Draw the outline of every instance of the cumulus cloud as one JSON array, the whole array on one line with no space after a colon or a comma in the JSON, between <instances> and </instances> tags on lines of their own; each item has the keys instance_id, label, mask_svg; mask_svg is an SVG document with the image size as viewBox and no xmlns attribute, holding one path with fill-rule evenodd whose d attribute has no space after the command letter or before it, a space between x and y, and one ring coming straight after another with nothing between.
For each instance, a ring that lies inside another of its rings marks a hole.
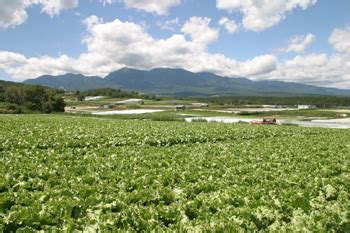
<instances>
[{"instance_id":1,"label":"cumulus cloud","mask_svg":"<svg viewBox=\"0 0 350 233\"><path fill-rule=\"evenodd\" d=\"M333 45L336 50L342 53L346 53L350 54L350 26L349 26L344 29L337 29L339 28L334 29L329 39L329 42Z\"/></svg>"},{"instance_id":2,"label":"cumulus cloud","mask_svg":"<svg viewBox=\"0 0 350 233\"><path fill-rule=\"evenodd\" d=\"M219 35L218 30L210 28L209 25L211 21L211 19L206 17L205 18L199 17L191 17L183 26L181 30L185 35L190 35L193 41L205 45L209 44L217 40Z\"/></svg>"},{"instance_id":3,"label":"cumulus cloud","mask_svg":"<svg viewBox=\"0 0 350 233\"><path fill-rule=\"evenodd\" d=\"M168 10L172 7L177 6L181 4L182 0L164 0L158 1L160 0L124 0L125 6L128 8L133 8L142 10L151 13L155 13L160 15L164 15L168 13Z\"/></svg>"},{"instance_id":4,"label":"cumulus cloud","mask_svg":"<svg viewBox=\"0 0 350 233\"><path fill-rule=\"evenodd\" d=\"M315 4L317 0L216 0L216 4L217 8L221 10L225 10L229 12L233 12L238 11L243 14L243 19L242 23L244 28L248 30L257 31L261 31L268 28L278 24L281 20L285 18L287 13L292 12L295 8L299 8L306 9L311 6Z\"/></svg>"},{"instance_id":5,"label":"cumulus cloud","mask_svg":"<svg viewBox=\"0 0 350 233\"><path fill-rule=\"evenodd\" d=\"M96 15L93 15L83 20L83 24L86 26L88 31L91 31L93 28L95 26L104 22L103 21L102 19L97 17Z\"/></svg>"},{"instance_id":6,"label":"cumulus cloud","mask_svg":"<svg viewBox=\"0 0 350 233\"><path fill-rule=\"evenodd\" d=\"M300 35L294 36L289 40L289 44L287 48L283 49L282 50L282 51L287 52L297 52L295 53L303 52L306 48L309 45L315 40L315 36L312 34L310 33L306 35Z\"/></svg>"},{"instance_id":7,"label":"cumulus cloud","mask_svg":"<svg viewBox=\"0 0 350 233\"><path fill-rule=\"evenodd\" d=\"M256 80L267 79L298 82L321 86L330 87L343 88L350 89L350 28L347 27L343 29L335 28L329 38L329 41L333 46L336 52L328 55L324 53L316 53L304 55L303 56L299 55L291 59L279 63L277 69L268 74L269 75L264 74L254 77ZM305 35L304 40L300 38L300 41L305 41L306 37ZM300 49L292 49L298 51Z\"/></svg>"},{"instance_id":8,"label":"cumulus cloud","mask_svg":"<svg viewBox=\"0 0 350 233\"><path fill-rule=\"evenodd\" d=\"M4 52L0 53L0 61L7 61L2 69L13 77L20 80L29 78L33 78L45 74L63 74L68 72L104 76L111 72L126 66L141 69L150 69L158 67L184 68L194 72L208 71L231 77L242 76L252 76L259 75L273 71L277 65L277 59L272 55L264 55L245 61L239 61L226 57L221 54L215 54L209 53L207 49L209 44L215 42L218 36L218 30L209 27L210 19L207 18L194 17L185 22L181 30L184 34L175 34L165 39L156 39L147 33L143 27L132 22L124 22L117 19L111 22L104 23L101 19L95 16L92 16L84 20L87 30L87 35L84 37L83 42L88 50L77 58L73 58L66 55L54 58L50 57L37 57L27 58L22 55L8 52Z\"/></svg>"},{"instance_id":9,"label":"cumulus cloud","mask_svg":"<svg viewBox=\"0 0 350 233\"><path fill-rule=\"evenodd\" d=\"M77 69L75 66L77 61L65 55L55 58L45 56L37 58L36 57L26 58L22 64L17 64L13 66L6 66L4 70L15 78L22 77L33 77L27 74L33 74L35 78L37 75L48 74L58 75L64 73L62 72L64 69L65 73L69 72L73 73L77 73Z\"/></svg>"},{"instance_id":10,"label":"cumulus cloud","mask_svg":"<svg viewBox=\"0 0 350 233\"><path fill-rule=\"evenodd\" d=\"M222 26L226 29L228 33L232 34L236 32L237 31L239 27L238 26L234 20L230 20L226 17L222 17L219 21L218 24Z\"/></svg>"},{"instance_id":11,"label":"cumulus cloud","mask_svg":"<svg viewBox=\"0 0 350 233\"><path fill-rule=\"evenodd\" d=\"M26 57L22 55L22 54L5 51L0 51L0 69L6 69L14 65L22 65L26 63Z\"/></svg>"},{"instance_id":12,"label":"cumulus cloud","mask_svg":"<svg viewBox=\"0 0 350 233\"><path fill-rule=\"evenodd\" d=\"M350 54L344 40L340 40L338 36L343 37L348 28L334 30L329 39L337 52L330 55L319 53L296 56L289 60L279 61L275 56L267 54L243 61L233 59L221 54L208 52L208 46L217 40L217 29L210 27L210 18L194 17L185 22L181 30L182 34L176 34L164 39L157 39L151 36L141 25L117 19L107 23L94 15L84 20L87 31L82 41L86 46L86 51L76 58L65 55L57 57L26 57L20 54L6 51L0 52L0 68L18 80L36 77L45 74L63 74L68 72L104 76L111 72L126 66L139 69L149 69L160 67L183 68L195 72L206 71L229 77L247 77L257 81L266 79L298 82L322 86L329 86L341 88L350 88Z\"/></svg>"},{"instance_id":13,"label":"cumulus cloud","mask_svg":"<svg viewBox=\"0 0 350 233\"><path fill-rule=\"evenodd\" d=\"M14 27L25 22L28 17L26 10L29 7L34 4L39 4L42 8L42 12L43 12L51 16L58 15L60 11L77 7L78 3L78 0L0 0L0 28Z\"/></svg>"},{"instance_id":14,"label":"cumulus cloud","mask_svg":"<svg viewBox=\"0 0 350 233\"><path fill-rule=\"evenodd\" d=\"M78 0L32 0L33 4L41 4L42 6L42 12L44 12L51 16L52 17L55 15L59 14L60 11L69 9L76 8L78 5Z\"/></svg>"},{"instance_id":15,"label":"cumulus cloud","mask_svg":"<svg viewBox=\"0 0 350 233\"><path fill-rule=\"evenodd\" d=\"M22 23L26 20L28 16L26 10L27 5L24 1L20 0L0 0L0 28L6 28L18 25Z\"/></svg>"},{"instance_id":16,"label":"cumulus cloud","mask_svg":"<svg viewBox=\"0 0 350 233\"><path fill-rule=\"evenodd\" d=\"M279 63L277 69L266 75L264 74L254 78L257 80L262 80L267 79L289 81L321 86L341 88L350 88L350 56L336 54L329 56L325 54L309 54L302 56L299 55L289 60Z\"/></svg>"}]
</instances>

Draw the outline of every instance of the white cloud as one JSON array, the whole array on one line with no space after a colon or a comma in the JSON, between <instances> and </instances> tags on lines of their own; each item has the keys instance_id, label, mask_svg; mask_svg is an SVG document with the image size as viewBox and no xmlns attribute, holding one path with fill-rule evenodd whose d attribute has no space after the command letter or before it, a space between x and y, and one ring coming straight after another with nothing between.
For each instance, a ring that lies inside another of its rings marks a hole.
<instances>
[{"instance_id":1,"label":"white cloud","mask_svg":"<svg viewBox=\"0 0 350 233\"><path fill-rule=\"evenodd\" d=\"M346 53L350 54L350 26L349 26L344 29L337 29L339 28L334 29L329 39L329 42L333 45L336 50L342 53Z\"/></svg>"},{"instance_id":2,"label":"white cloud","mask_svg":"<svg viewBox=\"0 0 350 233\"><path fill-rule=\"evenodd\" d=\"M60 11L69 9L76 8L78 5L78 0L31 0L33 3L42 5L42 12L44 12L51 16L51 17L55 15L59 14Z\"/></svg>"},{"instance_id":3,"label":"white cloud","mask_svg":"<svg viewBox=\"0 0 350 233\"><path fill-rule=\"evenodd\" d=\"M315 4L317 0L216 0L216 5L218 9L225 10L229 12L240 11L243 15L243 19L242 23L245 29L255 31L261 31L268 28L278 24L281 20L285 18L287 13L293 11L294 9L299 7L305 10L309 7Z\"/></svg>"},{"instance_id":4,"label":"white cloud","mask_svg":"<svg viewBox=\"0 0 350 233\"><path fill-rule=\"evenodd\" d=\"M300 55L294 57L294 58L279 63L276 70L268 74L263 74L254 78L259 80L264 79L272 79L277 80L298 82L321 86L350 89L350 28L346 27L345 29L334 29L329 39L330 42L338 53L328 55L323 53L317 53L300 56Z\"/></svg>"},{"instance_id":5,"label":"white cloud","mask_svg":"<svg viewBox=\"0 0 350 233\"><path fill-rule=\"evenodd\" d=\"M27 6L22 0L0 0L0 28L5 28L12 27L18 25L22 23L26 20L28 16L26 10L25 10Z\"/></svg>"},{"instance_id":6,"label":"white cloud","mask_svg":"<svg viewBox=\"0 0 350 233\"><path fill-rule=\"evenodd\" d=\"M213 54L208 51L209 44L217 41L217 30L209 27L210 19L197 17L189 19L182 27L182 34L175 34L165 39L156 39L146 32L145 28L132 22L124 22L117 19L111 22L104 22L96 16L92 16L83 21L88 31L83 40L87 48L86 52L75 58L64 55L55 58L46 56L42 57L26 57L20 54L4 51L0 52L0 68L18 80L33 78L45 74L63 74L68 72L104 76L111 72L126 66L141 69L149 69L161 67L183 68L195 72L206 71L229 77L246 77L256 80L262 80L266 79L298 82L316 85L343 88L350 88L350 55L347 51L347 46L341 45L346 42L337 37L347 30L340 29L335 30L330 37L330 41L339 52L332 55L318 54L298 55L291 59L279 62L275 56L267 54L244 61L240 61L227 57L222 54Z\"/></svg>"},{"instance_id":7,"label":"white cloud","mask_svg":"<svg viewBox=\"0 0 350 233\"><path fill-rule=\"evenodd\" d=\"M158 25L161 29L166 30L175 31L175 27L177 27L181 24L180 23L178 16L177 18L170 20L165 21L164 23L158 22L157 23L157 27Z\"/></svg>"},{"instance_id":8,"label":"white cloud","mask_svg":"<svg viewBox=\"0 0 350 233\"><path fill-rule=\"evenodd\" d=\"M289 40L289 44L287 48L283 49L282 50L282 51L287 52L297 52L295 53L303 52L306 48L309 45L315 40L315 36L312 34L310 33L306 35L300 35L294 36Z\"/></svg>"},{"instance_id":9,"label":"white cloud","mask_svg":"<svg viewBox=\"0 0 350 233\"><path fill-rule=\"evenodd\" d=\"M160 15L164 15L168 13L168 10L172 7L177 6L181 4L182 0L133 0L124 0L125 6L128 8L134 8L142 10L151 13L155 13Z\"/></svg>"},{"instance_id":10,"label":"white cloud","mask_svg":"<svg viewBox=\"0 0 350 233\"><path fill-rule=\"evenodd\" d=\"M43 12L51 16L58 15L60 11L77 7L78 3L78 0L0 0L0 28L14 27L25 22L28 17L26 10L29 7L34 4L39 4L42 8L42 12Z\"/></svg>"},{"instance_id":11,"label":"white cloud","mask_svg":"<svg viewBox=\"0 0 350 233\"><path fill-rule=\"evenodd\" d=\"M218 74L232 77L237 76L252 76L259 75L273 71L277 65L277 59L272 55L264 55L245 61L239 61L228 58L221 54L212 54L207 51L208 45L216 40L218 35L218 31L209 27L210 19L195 17L188 20L183 26L182 30L184 34L175 34L168 38L164 39L156 39L149 35L142 26L136 24L131 22L123 22L117 19L111 22L104 23L97 16L92 16L83 21L87 28L87 34L83 40L88 50L77 58L72 58L65 55L56 58L48 57L37 57L27 58L22 55L6 52L1 53L0 57L7 61L2 69L13 77L21 80L29 78L33 78L45 74L63 74L69 72L104 76L111 72L126 66L141 69L150 69L158 67L184 68L194 72L207 71L214 72ZM185 36L189 34L190 40Z\"/></svg>"},{"instance_id":12,"label":"white cloud","mask_svg":"<svg viewBox=\"0 0 350 233\"><path fill-rule=\"evenodd\" d=\"M218 30L210 28L209 25L211 21L212 20L206 17L205 18L199 17L191 17L183 26L181 30L185 35L190 35L193 41L205 45L207 45L217 40L219 35Z\"/></svg>"},{"instance_id":13,"label":"white cloud","mask_svg":"<svg viewBox=\"0 0 350 233\"><path fill-rule=\"evenodd\" d=\"M104 5L104 6L108 4L112 4L116 1L114 0L100 0L98 1Z\"/></svg>"},{"instance_id":14,"label":"white cloud","mask_svg":"<svg viewBox=\"0 0 350 233\"><path fill-rule=\"evenodd\" d=\"M21 65L25 64L26 60L26 57L21 54L5 51L0 51L0 69L6 70L8 67L14 66Z\"/></svg>"},{"instance_id":15,"label":"white cloud","mask_svg":"<svg viewBox=\"0 0 350 233\"><path fill-rule=\"evenodd\" d=\"M267 75L263 74L258 77L254 78L258 80L269 79L295 82L328 87L346 88L350 89L350 56L341 55L337 54L329 56L325 54L308 54L310 55L301 56L299 55L290 60L279 63L277 69Z\"/></svg>"},{"instance_id":16,"label":"white cloud","mask_svg":"<svg viewBox=\"0 0 350 233\"><path fill-rule=\"evenodd\" d=\"M93 27L99 24L103 23L103 20L94 15L91 16L83 20L83 24L85 24L85 27L86 25L88 31L90 31L94 28Z\"/></svg>"},{"instance_id":17,"label":"white cloud","mask_svg":"<svg viewBox=\"0 0 350 233\"><path fill-rule=\"evenodd\" d=\"M26 61L20 65L16 64L16 66L6 66L5 71L13 76L14 78L19 77L33 77L28 74L34 74L35 76L45 74L45 73L50 74L56 75L61 74L65 71L64 73L70 72L75 73L78 71L75 66L77 61L65 55L63 55L57 58L53 58L46 56L41 57L37 58L36 57L26 58Z\"/></svg>"},{"instance_id":18,"label":"white cloud","mask_svg":"<svg viewBox=\"0 0 350 233\"><path fill-rule=\"evenodd\" d=\"M262 55L264 56L259 56L245 62L243 64L241 73L245 74L245 76L252 77L263 74L267 74L275 70L277 66L277 62L278 62L276 57L271 55Z\"/></svg>"},{"instance_id":19,"label":"white cloud","mask_svg":"<svg viewBox=\"0 0 350 233\"><path fill-rule=\"evenodd\" d=\"M218 24L225 27L226 30L231 34L235 33L238 29L239 28L235 21L234 20L230 20L226 17L222 17L219 21Z\"/></svg>"}]
</instances>

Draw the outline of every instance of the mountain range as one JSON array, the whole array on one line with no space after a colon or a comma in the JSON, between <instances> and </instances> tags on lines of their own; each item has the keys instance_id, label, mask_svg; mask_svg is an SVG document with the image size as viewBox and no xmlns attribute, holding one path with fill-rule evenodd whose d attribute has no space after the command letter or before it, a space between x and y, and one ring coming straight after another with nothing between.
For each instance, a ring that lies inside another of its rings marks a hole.
<instances>
[{"instance_id":1,"label":"mountain range","mask_svg":"<svg viewBox=\"0 0 350 233\"><path fill-rule=\"evenodd\" d=\"M265 95L276 96L315 95L327 95L350 96L350 90L346 90L333 88L328 88L289 82L275 81L255 81L245 78L232 78L219 76L212 73L206 72L195 73L182 69L158 68L147 71L128 68L123 68L119 70L111 73L104 78L96 76L86 76L79 74L68 74L56 76L48 75L41 76L35 79L28 79L23 83L48 86L54 88L59 88L67 90L83 90L107 87L138 91L143 93L152 94L178 96L220 95L261 96Z\"/></svg>"}]
</instances>

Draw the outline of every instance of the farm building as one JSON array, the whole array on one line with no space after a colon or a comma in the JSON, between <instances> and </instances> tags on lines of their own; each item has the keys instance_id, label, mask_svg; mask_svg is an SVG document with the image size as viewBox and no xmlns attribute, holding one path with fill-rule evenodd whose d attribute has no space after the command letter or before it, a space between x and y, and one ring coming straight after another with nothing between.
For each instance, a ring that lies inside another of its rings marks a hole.
<instances>
[{"instance_id":1,"label":"farm building","mask_svg":"<svg viewBox=\"0 0 350 233\"><path fill-rule=\"evenodd\" d=\"M191 105L194 107L209 107L209 104L205 103L192 103Z\"/></svg>"},{"instance_id":2,"label":"farm building","mask_svg":"<svg viewBox=\"0 0 350 233\"><path fill-rule=\"evenodd\" d=\"M307 109L314 109L317 107L313 105L298 105L298 109L300 110Z\"/></svg>"},{"instance_id":3,"label":"farm building","mask_svg":"<svg viewBox=\"0 0 350 233\"><path fill-rule=\"evenodd\" d=\"M143 99L129 99L125 100L116 102L117 105L137 105L142 104L144 103Z\"/></svg>"},{"instance_id":4,"label":"farm building","mask_svg":"<svg viewBox=\"0 0 350 233\"><path fill-rule=\"evenodd\" d=\"M186 106L184 105L176 105L174 106L175 112L179 111L187 109L186 108Z\"/></svg>"},{"instance_id":5,"label":"farm building","mask_svg":"<svg viewBox=\"0 0 350 233\"><path fill-rule=\"evenodd\" d=\"M85 101L98 100L102 99L103 98L105 97L103 96L86 96L85 99Z\"/></svg>"}]
</instances>

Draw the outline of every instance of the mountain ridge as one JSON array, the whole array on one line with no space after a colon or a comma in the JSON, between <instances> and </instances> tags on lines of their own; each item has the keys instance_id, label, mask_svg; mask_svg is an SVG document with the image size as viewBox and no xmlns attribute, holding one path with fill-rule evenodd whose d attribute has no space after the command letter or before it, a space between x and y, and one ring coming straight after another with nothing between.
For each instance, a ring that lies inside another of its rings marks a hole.
<instances>
[{"instance_id":1,"label":"mountain ridge","mask_svg":"<svg viewBox=\"0 0 350 233\"><path fill-rule=\"evenodd\" d=\"M268 80L260 81L254 81L243 77L233 78L220 76L209 72L204 72L194 73L183 69L161 68L156 68L148 71L129 68L123 68L109 74L104 78L96 76L85 76L81 74L76 74L68 73L64 75L53 76L51 75L44 75L34 79L25 80L24 83L41 85L69 90L83 90L107 87L131 90L152 94L182 96L209 95L242 95L246 96L269 95L285 96L298 95L331 95L350 96L350 90L322 87L298 83Z\"/></svg>"}]
</instances>

